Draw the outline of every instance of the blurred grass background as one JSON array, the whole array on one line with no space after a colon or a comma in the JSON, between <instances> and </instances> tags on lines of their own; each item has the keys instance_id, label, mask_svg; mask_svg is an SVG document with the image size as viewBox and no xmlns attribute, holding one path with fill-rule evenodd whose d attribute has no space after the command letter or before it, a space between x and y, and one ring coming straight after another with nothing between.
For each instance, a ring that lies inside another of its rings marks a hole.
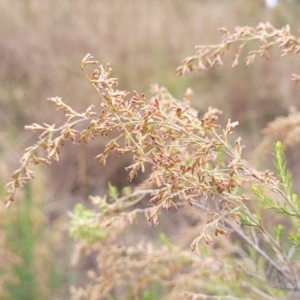
<instances>
[{"instance_id":1,"label":"blurred grass background","mask_svg":"<svg viewBox=\"0 0 300 300\"><path fill-rule=\"evenodd\" d=\"M299 63L296 57L280 59L277 51L272 51L272 62L258 60L249 69L242 63L234 70L230 70L230 62L221 68L215 68L196 76L177 77L175 73L176 68L184 57L192 55L196 44L221 43L221 36L216 30L223 26L231 30L236 26L255 26L260 22L270 21L277 28L290 23L292 32L298 35L300 6L296 1L282 1L273 9L267 8L262 0L243 1L239 0L154 0L150 1L130 0L123 2L115 0L55 0L0 0L0 154L1 160L0 171L1 197L5 198L4 185L12 171L17 168L24 149L35 141L36 136L24 130L24 126L33 122L60 123L64 118L45 98L52 96L61 96L66 103L78 110L83 110L90 104L99 102L97 95L82 75L79 64L86 53L90 53L102 64L110 63L122 89L147 93L151 83L157 83L168 88L175 97L181 97L189 86L196 92L193 104L200 112L205 112L208 106L214 106L224 111L223 120L230 118L241 122L237 132L243 139L249 160L253 159L251 154L262 138L261 129L278 115L286 115L291 105L300 109L299 98L300 90L289 81L291 73L297 72ZM106 168L98 168L93 159L101 150L106 141L102 139L86 145L77 147L66 145L59 164L50 166L47 170L38 169L37 178L19 197L23 199L7 213L1 206L1 231L3 235L3 246L11 258L0 264L1 271L11 267L15 280L8 285L3 279L6 272L0 272L0 294L5 299L67 299L69 286L80 279L69 267L69 255L73 244L66 236L68 218L67 213L75 203L82 202L89 206L88 195L104 194L108 181L120 188L128 184L124 167L126 160L111 160ZM300 178L298 151L290 149L288 153L289 164L296 180ZM272 159L267 157L261 161L266 165ZM229 62L232 53L227 56Z\"/></svg>"}]
</instances>

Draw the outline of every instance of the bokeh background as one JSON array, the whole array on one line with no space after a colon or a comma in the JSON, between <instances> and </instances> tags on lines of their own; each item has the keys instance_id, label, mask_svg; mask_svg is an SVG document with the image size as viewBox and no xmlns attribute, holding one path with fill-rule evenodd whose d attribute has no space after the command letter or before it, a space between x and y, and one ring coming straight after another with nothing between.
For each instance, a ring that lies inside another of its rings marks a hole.
<instances>
[{"instance_id":1,"label":"bokeh background","mask_svg":"<svg viewBox=\"0 0 300 300\"><path fill-rule=\"evenodd\" d=\"M150 84L155 83L167 87L174 96L180 98L189 86L195 91L193 106L203 113L211 106L219 108L224 112L220 123L230 118L240 123L236 134L242 137L246 157L262 168L271 167L271 149L266 153L261 153L259 161L253 154L263 137L262 129L279 115L287 115L290 107L300 108L299 99L300 89L289 81L291 73L300 71L298 57L280 58L279 51L273 50L271 61L258 60L248 69L243 62L233 71L230 67L231 52L224 67L218 67L194 76L178 77L175 73L183 58L193 54L195 44L221 43L221 36L216 29L224 26L231 30L236 26L256 26L260 22L268 21L278 28L290 24L292 33L297 34L300 27L300 1L280 1L272 8L260 0L118 0L0 0L0 193L2 198L0 210L0 299L68 299L70 286L83 280L81 274L90 265L84 265L75 270L70 267L70 254L74 245L67 233L69 219L68 213L77 202L90 206L89 195L104 194L109 182L120 188L128 184L124 168L127 163L124 159L110 160L106 167L99 168L92 157L101 152L107 140L101 139L84 146L66 145L61 154L61 161L45 169L37 168L35 181L24 189L18 202L8 211L3 208L5 197L5 185L12 171L17 168L24 149L33 143L38 136L24 130L24 126L34 122L39 123L59 124L64 121L64 116L45 99L52 96L61 96L66 103L79 111L91 104L99 105L99 98L80 71L80 62L87 53L91 53L102 65L109 62L113 69L113 75L119 79L121 89L148 94ZM287 148L288 162L296 182L300 179L299 150Z\"/></svg>"}]
</instances>

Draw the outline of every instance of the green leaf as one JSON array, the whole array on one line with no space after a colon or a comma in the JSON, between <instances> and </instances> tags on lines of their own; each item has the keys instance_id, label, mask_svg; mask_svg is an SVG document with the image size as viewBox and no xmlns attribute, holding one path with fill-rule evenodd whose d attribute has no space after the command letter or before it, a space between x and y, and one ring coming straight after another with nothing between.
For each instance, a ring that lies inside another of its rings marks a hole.
<instances>
[{"instance_id":1,"label":"green leaf","mask_svg":"<svg viewBox=\"0 0 300 300\"><path fill-rule=\"evenodd\" d=\"M289 171L286 166L286 160L284 152L282 143L279 141L275 142L274 152L273 154L275 158L274 165L275 167L277 172L277 176L278 176L284 190L288 195L291 195L291 183L292 177Z\"/></svg>"},{"instance_id":2,"label":"green leaf","mask_svg":"<svg viewBox=\"0 0 300 300\"><path fill-rule=\"evenodd\" d=\"M109 181L108 186L108 194L111 199L116 201L119 197L119 191L118 193L117 187L113 186Z\"/></svg>"},{"instance_id":3,"label":"green leaf","mask_svg":"<svg viewBox=\"0 0 300 300\"><path fill-rule=\"evenodd\" d=\"M173 245L164 233L160 233L159 236L159 238L162 242L164 244L170 249L172 249L174 246Z\"/></svg>"},{"instance_id":4,"label":"green leaf","mask_svg":"<svg viewBox=\"0 0 300 300\"><path fill-rule=\"evenodd\" d=\"M271 207L272 208L278 208L277 204L276 203L273 199L269 197L260 189L256 187L252 187L252 191L259 199L261 204L267 205Z\"/></svg>"},{"instance_id":5,"label":"green leaf","mask_svg":"<svg viewBox=\"0 0 300 300\"><path fill-rule=\"evenodd\" d=\"M296 233L292 232L290 232L289 235L289 239L292 241L295 246L299 247L300 245L300 235Z\"/></svg>"},{"instance_id":6,"label":"green leaf","mask_svg":"<svg viewBox=\"0 0 300 300\"><path fill-rule=\"evenodd\" d=\"M124 187L122 190L122 194L123 196L127 196L131 194L132 192L132 191L131 187L127 186L128 187Z\"/></svg>"},{"instance_id":7,"label":"green leaf","mask_svg":"<svg viewBox=\"0 0 300 300\"><path fill-rule=\"evenodd\" d=\"M249 226L256 226L256 224L250 220L249 221L249 217L241 213L240 216L240 221L242 225Z\"/></svg>"},{"instance_id":8,"label":"green leaf","mask_svg":"<svg viewBox=\"0 0 300 300\"><path fill-rule=\"evenodd\" d=\"M83 240L89 243L93 242L100 239L101 240L107 237L108 233L99 227L99 220L97 214L92 211L87 209L81 204L77 204L74 208L73 213L70 214L71 218L70 230L69 231L70 235L80 240Z\"/></svg>"},{"instance_id":9,"label":"green leaf","mask_svg":"<svg viewBox=\"0 0 300 300\"><path fill-rule=\"evenodd\" d=\"M283 232L283 226L280 224L279 224L275 226L274 231L274 236L277 241L280 240Z\"/></svg>"}]
</instances>

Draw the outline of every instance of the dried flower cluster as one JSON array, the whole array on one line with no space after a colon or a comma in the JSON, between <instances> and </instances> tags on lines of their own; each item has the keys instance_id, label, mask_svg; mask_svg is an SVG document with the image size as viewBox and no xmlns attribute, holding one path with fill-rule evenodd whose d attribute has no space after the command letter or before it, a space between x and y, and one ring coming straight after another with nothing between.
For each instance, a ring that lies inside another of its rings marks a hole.
<instances>
[{"instance_id":1,"label":"dried flower cluster","mask_svg":"<svg viewBox=\"0 0 300 300\"><path fill-rule=\"evenodd\" d=\"M90 76L86 70L86 66L98 64L89 53L82 61L82 72L99 94L101 110L91 105L84 113L78 113L57 97L47 99L66 115L66 122L63 126L33 124L25 129L41 132L38 142L34 146L27 148L21 162L21 167L13 175L8 185L7 206L13 201L19 188L34 177L33 171L28 167L32 164L48 164L52 161L58 161L61 148L66 141L74 143L85 143L100 136L112 136L102 153L96 156L99 165L104 165L110 153L114 152L119 156L130 153L133 161L127 168L129 181L150 166L151 170L146 181L147 189L137 189L130 194L117 199L92 198L100 213L88 211L79 206L73 216L72 234L79 239L78 250L75 254L74 263L84 253L97 249L97 264L101 273L90 272L91 284L85 289L74 289L74 299L102 299L112 292L121 293L128 284L132 288L131 295L138 300L141 292L149 283L157 281L172 288L172 297L185 289L180 280L185 268L190 271L188 278L193 282L207 274L212 281L214 262L210 260L208 270L199 272L199 262L196 257L170 247L157 250L142 243L135 247L126 247L118 245L122 235L130 225L136 222L138 213L144 213L148 221L155 225L159 224L159 216L163 210L193 208L206 218L206 222L199 227L190 249L199 255L201 249L200 240L204 239L208 246L214 243L213 234L228 237L233 231L245 244L246 250L239 250L237 259L225 273L219 271L217 278L231 281L247 275L249 279L241 279L243 292L262 299L275 299L277 291L271 287L271 281L278 288L299 291L298 266L294 263L298 256L292 244L300 245L296 223L300 217L299 197L292 193L290 175L286 169L281 143L276 144L275 153L277 177L269 171L259 172L242 158L241 138L231 143L229 137L237 123L229 120L226 127L222 128L217 124L218 116L222 111L210 107L205 115L199 117L189 104L193 92L188 89L182 101L172 97L165 88L153 85L151 91L154 95L150 98L136 92L130 97L128 92L116 89L117 79L111 77L111 69L108 65L95 70ZM236 68L242 49L248 41L257 40L260 49L250 52L246 58L247 65L251 64L257 55L269 58L268 50L277 43L283 56L293 53L300 54L300 40L291 35L288 26L278 31L269 24L261 24L255 28L245 27L239 28L232 34L222 27L223 43L219 45L198 46L196 55L185 59L182 66L176 70L180 74L197 71L221 64L224 53L233 43L240 43L231 66ZM274 234L267 230L266 221L257 207L258 202L290 217L291 229L288 241L279 226ZM192 294L210 290L199 286L189 286L191 292L184 293L186 299L203 299L200 294ZM251 251L264 262L255 276L256 263L249 261ZM278 284L268 278L267 268L272 269L280 279ZM148 208L134 207L149 194ZM189 265L196 260L197 268L186 267L185 256ZM293 80L297 82L300 77L294 73ZM262 246L260 241L264 241L269 246ZM133 284L138 278L139 285ZM270 123L269 130L275 127ZM222 293L227 292L223 285ZM261 283L270 283L268 287Z\"/></svg>"},{"instance_id":2,"label":"dried flower cluster","mask_svg":"<svg viewBox=\"0 0 300 300\"><path fill-rule=\"evenodd\" d=\"M269 23L261 23L256 27L236 27L234 33L230 33L225 27L218 30L223 34L223 41L221 44L213 45L206 45L196 46L197 51L195 55L185 58L182 65L176 69L178 74L182 75L188 72L197 72L214 66L215 65L223 65L223 57L226 51L235 44L239 44L235 52L232 65L232 68L237 67L242 51L246 44L253 41L257 41L258 49L249 52L246 57L245 60L247 66L253 63L257 56L268 59L270 58L269 50L274 46L277 45L281 51L281 57L293 54L300 55L300 39L291 34L289 25L288 25L281 29L276 29ZM296 82L300 81L300 76L296 74L292 74L292 80Z\"/></svg>"}]
</instances>

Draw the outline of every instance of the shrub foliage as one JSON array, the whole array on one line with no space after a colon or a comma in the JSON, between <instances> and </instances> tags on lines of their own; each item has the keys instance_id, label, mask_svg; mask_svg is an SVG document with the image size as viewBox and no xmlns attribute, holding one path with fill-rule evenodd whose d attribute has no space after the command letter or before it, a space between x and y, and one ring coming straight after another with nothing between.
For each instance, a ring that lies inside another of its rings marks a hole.
<instances>
[{"instance_id":1,"label":"shrub foliage","mask_svg":"<svg viewBox=\"0 0 300 300\"><path fill-rule=\"evenodd\" d=\"M112 77L110 65L101 66L90 73L90 66L98 63L89 53L82 61L81 67L84 75L99 95L99 103L89 107L83 112L77 112L57 97L47 99L66 116L66 123L60 126L45 124L33 124L25 129L40 133L38 140L33 146L27 148L21 160L21 167L13 173L11 181L7 185L8 194L7 207L13 202L19 189L35 176L30 166L34 164L48 165L53 161L58 161L62 146L68 141L77 144L108 136L109 140L104 150L95 157L100 166L105 164L109 155L130 156L133 163L127 167L129 180L139 177L143 171L147 174L146 181L134 188L126 188L120 194L113 186L109 187L108 196L91 198L97 209L89 210L78 204L71 214L72 220L70 231L77 241L73 259L74 265L87 253L96 252L96 267L88 273L89 283L84 287L71 287L73 299L114 299L151 299L151 292L146 292L153 283L158 283L166 299L250 299L281 299L299 291L299 278L298 249L300 242L298 227L300 215L299 197L293 193L291 175L287 169L284 153L284 147L299 130L299 123L293 122L300 117L295 109L290 116L273 121L266 129L266 142L282 137L282 141L276 141L274 148L274 172L258 170L244 159L241 138L233 138L233 131L239 122L228 120L226 127L218 124L219 109L211 108L202 116L189 105L194 93L189 88L181 100L174 98L166 88L153 85L149 97L134 91L132 95L117 89L118 80ZM221 44L196 46L196 54L185 59L176 72L181 75L210 68L217 64L222 65L225 52L236 45L232 66L237 67L242 51L248 43L257 42L257 49L247 52L245 60L247 65L252 64L257 56L269 59L269 50L278 45L282 56L300 53L300 39L292 35L288 26L278 30L267 23L254 28L238 26L233 33L222 27L223 40ZM185 226L178 235L178 243L170 241L163 233L160 237L160 245L152 245L145 236L130 242L125 238L128 231L137 229L143 215L156 227L162 217L181 213L185 219L195 221L196 226ZM277 225L270 228L269 217L275 217ZM190 252L185 246L185 237L190 237ZM292 81L300 82L300 75L292 74ZM282 131L286 132L285 136L278 134ZM288 124L292 125L287 133Z\"/></svg>"}]
</instances>

